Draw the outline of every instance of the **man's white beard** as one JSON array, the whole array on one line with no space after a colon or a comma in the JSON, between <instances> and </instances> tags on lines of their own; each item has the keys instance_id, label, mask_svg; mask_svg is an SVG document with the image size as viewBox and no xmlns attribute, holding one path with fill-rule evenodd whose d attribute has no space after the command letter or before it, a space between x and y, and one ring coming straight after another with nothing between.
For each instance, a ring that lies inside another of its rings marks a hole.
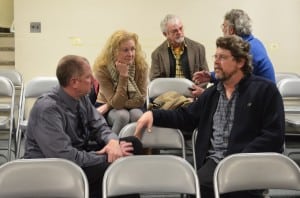
<instances>
[{"instance_id":1,"label":"man's white beard","mask_svg":"<svg viewBox=\"0 0 300 198\"><path fill-rule=\"evenodd\" d=\"M183 42L184 41L184 37L181 37L179 38L174 41L179 44Z\"/></svg>"}]
</instances>

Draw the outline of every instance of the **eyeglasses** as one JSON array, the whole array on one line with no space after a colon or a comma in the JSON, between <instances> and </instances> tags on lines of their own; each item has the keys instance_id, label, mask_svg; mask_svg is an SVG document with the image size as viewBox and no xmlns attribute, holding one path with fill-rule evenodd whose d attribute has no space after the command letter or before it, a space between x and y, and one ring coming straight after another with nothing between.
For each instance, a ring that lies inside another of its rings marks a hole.
<instances>
[{"instance_id":1,"label":"eyeglasses","mask_svg":"<svg viewBox=\"0 0 300 198\"><path fill-rule=\"evenodd\" d=\"M220 25L220 27L222 30L231 26L234 26L232 24L228 24L224 23Z\"/></svg>"},{"instance_id":2,"label":"eyeglasses","mask_svg":"<svg viewBox=\"0 0 300 198\"><path fill-rule=\"evenodd\" d=\"M217 54L216 54L212 56L213 59L219 61L224 61L231 57L234 57L231 55Z\"/></svg>"},{"instance_id":3,"label":"eyeglasses","mask_svg":"<svg viewBox=\"0 0 300 198\"><path fill-rule=\"evenodd\" d=\"M183 26L178 27L180 28L169 30L169 33L173 34L172 35L176 34L180 32L183 32Z\"/></svg>"}]
</instances>

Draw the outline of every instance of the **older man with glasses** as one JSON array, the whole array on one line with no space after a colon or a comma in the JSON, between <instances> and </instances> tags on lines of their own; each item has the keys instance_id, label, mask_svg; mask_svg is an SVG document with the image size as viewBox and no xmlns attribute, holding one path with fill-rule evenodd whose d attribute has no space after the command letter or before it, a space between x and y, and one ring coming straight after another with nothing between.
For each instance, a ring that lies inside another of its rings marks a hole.
<instances>
[{"instance_id":1,"label":"older man with glasses","mask_svg":"<svg viewBox=\"0 0 300 198\"><path fill-rule=\"evenodd\" d=\"M182 22L180 18L176 15L168 14L161 22L160 26L162 32L166 39L164 42L153 51L151 57L151 61L150 80L157 78L167 77L186 78L191 80L194 73L198 71L208 71L207 61L205 54L205 47L201 44L188 38L184 34L184 27ZM200 86L194 85L192 90L192 94L196 97L202 93L204 89Z\"/></svg>"}]
</instances>

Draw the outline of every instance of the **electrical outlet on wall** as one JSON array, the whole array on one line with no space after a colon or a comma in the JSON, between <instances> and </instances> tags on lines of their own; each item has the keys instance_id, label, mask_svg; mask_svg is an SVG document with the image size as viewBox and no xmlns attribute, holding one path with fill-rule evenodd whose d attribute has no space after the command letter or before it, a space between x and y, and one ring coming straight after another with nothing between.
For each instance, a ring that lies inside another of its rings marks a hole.
<instances>
[{"instance_id":1,"label":"electrical outlet on wall","mask_svg":"<svg viewBox=\"0 0 300 198\"><path fill-rule=\"evenodd\" d=\"M30 22L30 33L41 33L41 22Z\"/></svg>"}]
</instances>

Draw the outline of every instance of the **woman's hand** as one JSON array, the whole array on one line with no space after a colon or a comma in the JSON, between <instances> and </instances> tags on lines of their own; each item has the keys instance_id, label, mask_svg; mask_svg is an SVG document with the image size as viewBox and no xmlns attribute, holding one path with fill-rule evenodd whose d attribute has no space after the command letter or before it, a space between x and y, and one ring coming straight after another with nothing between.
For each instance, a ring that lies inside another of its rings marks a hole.
<instances>
[{"instance_id":1,"label":"woman's hand","mask_svg":"<svg viewBox=\"0 0 300 198\"><path fill-rule=\"evenodd\" d=\"M119 73L119 75L124 76L128 76L128 72L129 66L128 64L121 61L116 61L115 63L116 69Z\"/></svg>"},{"instance_id":2,"label":"woman's hand","mask_svg":"<svg viewBox=\"0 0 300 198\"><path fill-rule=\"evenodd\" d=\"M109 108L107 104L102 104L104 105L99 106L97 109L98 112L103 115L109 111Z\"/></svg>"}]
</instances>

